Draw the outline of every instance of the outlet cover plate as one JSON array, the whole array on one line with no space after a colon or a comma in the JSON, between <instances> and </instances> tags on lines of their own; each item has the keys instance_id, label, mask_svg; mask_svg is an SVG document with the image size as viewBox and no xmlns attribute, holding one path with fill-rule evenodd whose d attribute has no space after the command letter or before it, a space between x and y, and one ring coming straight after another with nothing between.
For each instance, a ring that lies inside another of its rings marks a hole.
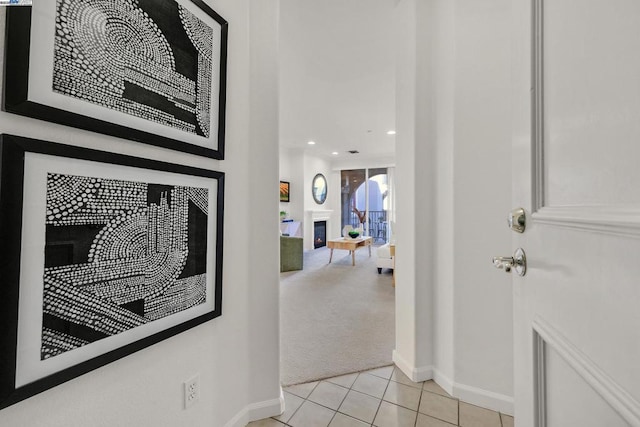
<instances>
[{"instance_id":1,"label":"outlet cover plate","mask_svg":"<svg viewBox=\"0 0 640 427\"><path fill-rule=\"evenodd\" d=\"M199 401L200 397L200 382L199 373L191 378L184 382L184 408L187 409L191 407L194 404Z\"/></svg>"}]
</instances>

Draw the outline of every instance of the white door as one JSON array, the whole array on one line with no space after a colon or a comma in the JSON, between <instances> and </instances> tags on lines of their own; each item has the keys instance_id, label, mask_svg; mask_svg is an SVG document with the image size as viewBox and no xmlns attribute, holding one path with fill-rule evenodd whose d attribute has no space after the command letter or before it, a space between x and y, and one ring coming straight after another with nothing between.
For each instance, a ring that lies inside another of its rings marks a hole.
<instances>
[{"instance_id":1,"label":"white door","mask_svg":"<svg viewBox=\"0 0 640 427\"><path fill-rule=\"evenodd\" d=\"M513 0L513 180L513 202L527 211L527 228L523 234L513 233L513 250L520 246L526 253L529 268L523 278L513 273L515 337L515 413L516 427L595 427L640 426L640 0Z\"/></svg>"}]
</instances>

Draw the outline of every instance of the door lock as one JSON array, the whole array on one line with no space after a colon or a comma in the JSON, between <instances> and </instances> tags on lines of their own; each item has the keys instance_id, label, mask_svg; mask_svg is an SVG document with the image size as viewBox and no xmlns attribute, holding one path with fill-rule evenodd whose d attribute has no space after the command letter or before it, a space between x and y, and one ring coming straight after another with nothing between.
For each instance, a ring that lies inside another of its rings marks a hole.
<instances>
[{"instance_id":1,"label":"door lock","mask_svg":"<svg viewBox=\"0 0 640 427\"><path fill-rule=\"evenodd\" d=\"M508 223L510 228L514 231L520 233L524 233L526 224L526 219L525 212L523 208L518 208L511 211L508 218Z\"/></svg>"},{"instance_id":2,"label":"door lock","mask_svg":"<svg viewBox=\"0 0 640 427\"><path fill-rule=\"evenodd\" d=\"M526 256L524 251L522 248L518 248L514 253L513 257L503 257L499 256L493 258L493 263L496 268L500 269L504 269L507 273L511 272L512 267L518 275L523 276L526 274Z\"/></svg>"}]
</instances>

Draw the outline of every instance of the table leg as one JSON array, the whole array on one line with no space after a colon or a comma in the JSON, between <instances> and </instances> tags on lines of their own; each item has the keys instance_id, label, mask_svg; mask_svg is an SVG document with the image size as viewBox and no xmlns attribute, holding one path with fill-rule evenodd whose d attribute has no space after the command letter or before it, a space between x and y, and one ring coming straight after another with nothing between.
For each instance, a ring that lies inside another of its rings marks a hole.
<instances>
[{"instance_id":1,"label":"table leg","mask_svg":"<svg viewBox=\"0 0 640 427\"><path fill-rule=\"evenodd\" d=\"M355 266L355 250L351 251L352 255L352 266Z\"/></svg>"},{"instance_id":2,"label":"table leg","mask_svg":"<svg viewBox=\"0 0 640 427\"><path fill-rule=\"evenodd\" d=\"M371 257L371 244L368 245L369 253L369 257Z\"/></svg>"},{"instance_id":3,"label":"table leg","mask_svg":"<svg viewBox=\"0 0 640 427\"><path fill-rule=\"evenodd\" d=\"M330 251L330 256L329 263L331 263L332 259L333 252L333 248L331 248Z\"/></svg>"}]
</instances>

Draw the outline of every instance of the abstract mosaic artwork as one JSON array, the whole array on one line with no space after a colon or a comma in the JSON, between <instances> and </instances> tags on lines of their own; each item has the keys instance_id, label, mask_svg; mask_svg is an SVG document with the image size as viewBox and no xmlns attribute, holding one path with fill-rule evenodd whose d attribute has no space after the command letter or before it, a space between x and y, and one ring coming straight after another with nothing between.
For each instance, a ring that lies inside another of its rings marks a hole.
<instances>
[{"instance_id":1,"label":"abstract mosaic artwork","mask_svg":"<svg viewBox=\"0 0 640 427\"><path fill-rule=\"evenodd\" d=\"M175 186L92 177L50 173L47 176L44 286L41 360L48 358L204 303L206 299L206 281L208 190L204 188Z\"/></svg>"},{"instance_id":2,"label":"abstract mosaic artwork","mask_svg":"<svg viewBox=\"0 0 640 427\"><path fill-rule=\"evenodd\" d=\"M54 58L53 91L200 136L209 137L211 116L212 98L211 88L212 80L214 30L183 6L172 0L57 0L56 28Z\"/></svg>"},{"instance_id":3,"label":"abstract mosaic artwork","mask_svg":"<svg viewBox=\"0 0 640 427\"><path fill-rule=\"evenodd\" d=\"M223 277L225 173L218 171L0 133L0 215L2 250L0 300L0 410L84 374L130 355L222 316Z\"/></svg>"}]
</instances>

